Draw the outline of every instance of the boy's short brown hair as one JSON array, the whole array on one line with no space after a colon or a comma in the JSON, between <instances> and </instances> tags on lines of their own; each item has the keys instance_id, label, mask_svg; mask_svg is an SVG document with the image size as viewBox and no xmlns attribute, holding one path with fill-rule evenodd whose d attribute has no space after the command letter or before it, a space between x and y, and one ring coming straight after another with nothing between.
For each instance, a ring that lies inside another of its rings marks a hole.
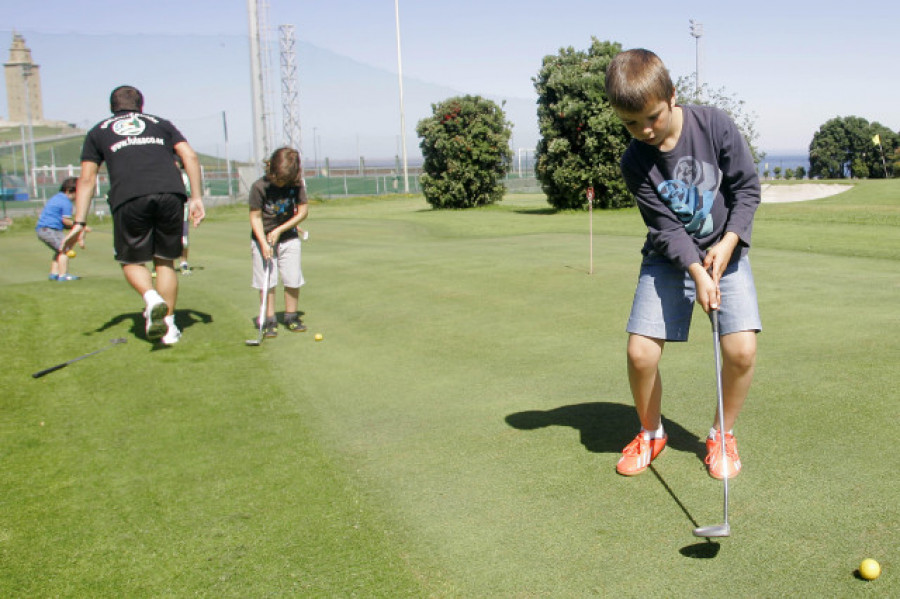
<instances>
[{"instance_id":1,"label":"boy's short brown hair","mask_svg":"<svg viewBox=\"0 0 900 599\"><path fill-rule=\"evenodd\" d=\"M654 52L639 48L624 51L616 55L607 67L605 84L608 101L615 108L628 112L641 112L651 101L668 101L673 97L674 87L670 75L662 61Z\"/></svg>"},{"instance_id":2,"label":"boy's short brown hair","mask_svg":"<svg viewBox=\"0 0 900 599\"><path fill-rule=\"evenodd\" d=\"M278 187L283 187L293 185L300 185L301 176L300 159L299 151L289 147L282 147L274 151L270 159L266 161L266 179Z\"/></svg>"}]
</instances>

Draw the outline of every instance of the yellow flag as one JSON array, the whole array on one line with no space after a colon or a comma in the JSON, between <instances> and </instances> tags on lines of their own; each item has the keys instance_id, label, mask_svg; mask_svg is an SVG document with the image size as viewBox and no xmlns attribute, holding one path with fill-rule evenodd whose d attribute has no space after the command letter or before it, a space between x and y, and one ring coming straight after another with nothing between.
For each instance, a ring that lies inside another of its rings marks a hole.
<instances>
[{"instance_id":1,"label":"yellow flag","mask_svg":"<svg viewBox=\"0 0 900 599\"><path fill-rule=\"evenodd\" d=\"M878 134L876 134L872 139L873 143L877 145L881 145L880 135Z\"/></svg>"}]
</instances>

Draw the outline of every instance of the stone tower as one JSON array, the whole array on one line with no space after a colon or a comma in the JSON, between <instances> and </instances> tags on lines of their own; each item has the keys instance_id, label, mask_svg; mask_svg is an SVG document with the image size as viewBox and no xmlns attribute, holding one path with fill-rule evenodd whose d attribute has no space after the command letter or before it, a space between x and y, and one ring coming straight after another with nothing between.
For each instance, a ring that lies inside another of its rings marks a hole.
<instances>
[{"instance_id":1,"label":"stone tower","mask_svg":"<svg viewBox=\"0 0 900 599\"><path fill-rule=\"evenodd\" d=\"M4 65L8 107L9 112L8 121L24 124L29 122L29 107L31 120L34 124L43 122L43 116L39 66L33 63L30 49L25 45L25 40L23 36L14 32L12 44L9 53L9 60Z\"/></svg>"}]
</instances>

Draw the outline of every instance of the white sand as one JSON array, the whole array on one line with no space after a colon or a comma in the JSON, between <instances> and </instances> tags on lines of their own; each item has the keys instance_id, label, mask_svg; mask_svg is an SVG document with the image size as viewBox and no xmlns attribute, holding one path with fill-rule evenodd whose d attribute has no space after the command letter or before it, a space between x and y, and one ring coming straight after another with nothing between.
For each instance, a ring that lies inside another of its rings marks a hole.
<instances>
[{"instance_id":1,"label":"white sand","mask_svg":"<svg viewBox=\"0 0 900 599\"><path fill-rule=\"evenodd\" d=\"M761 199L763 203L776 203L804 201L818 199L838 194L851 189L853 185L805 183L789 185L774 185L763 183L761 187Z\"/></svg>"}]
</instances>

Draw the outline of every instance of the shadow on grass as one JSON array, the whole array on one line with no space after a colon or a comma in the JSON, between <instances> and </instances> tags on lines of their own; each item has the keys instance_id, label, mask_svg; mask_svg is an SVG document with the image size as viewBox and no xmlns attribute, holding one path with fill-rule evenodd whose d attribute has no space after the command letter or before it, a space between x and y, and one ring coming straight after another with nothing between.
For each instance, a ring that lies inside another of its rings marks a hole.
<instances>
[{"instance_id":1,"label":"shadow on grass","mask_svg":"<svg viewBox=\"0 0 900 599\"><path fill-rule=\"evenodd\" d=\"M129 332L135 337L139 338L151 343L146 337L144 316L142 312L132 312L117 315L93 331L84 334L89 335L95 333L100 333L126 322L130 322ZM183 331L191 326L199 323L208 324L214 321L211 314L188 309L178 309L174 312L176 325ZM161 348L166 346L155 346Z\"/></svg>"},{"instance_id":2,"label":"shadow on grass","mask_svg":"<svg viewBox=\"0 0 900 599\"><path fill-rule=\"evenodd\" d=\"M535 430L552 426L566 426L579 431L581 444L589 451L595 453L619 453L633 438L640 425L633 407L607 402L594 402L564 406L544 411L535 410L519 412L508 415L505 419L508 425L519 430ZM694 453L702 461L706 456L705 442L673 421L663 418L664 427L669 437L667 448ZM708 540L679 549L683 556L696 559L709 559L717 556L720 548L719 543ZM694 528L699 526L696 520L656 468L652 464L648 467Z\"/></svg>"},{"instance_id":3,"label":"shadow on grass","mask_svg":"<svg viewBox=\"0 0 900 599\"><path fill-rule=\"evenodd\" d=\"M581 444L589 451L595 453L619 453L632 439L641 426L633 407L615 403L603 402L592 402L564 406L544 411L535 410L519 412L508 415L505 420L512 427L521 430L534 430L551 426L566 426L579 431ZM705 442L673 421L663 417L662 421L669 438L667 447L681 451L693 452L701 461L706 457Z\"/></svg>"},{"instance_id":4,"label":"shadow on grass","mask_svg":"<svg viewBox=\"0 0 900 599\"><path fill-rule=\"evenodd\" d=\"M553 215L558 214L559 211L557 209L550 207L544 208L522 209L516 209L512 211L517 214L528 215Z\"/></svg>"}]
</instances>

